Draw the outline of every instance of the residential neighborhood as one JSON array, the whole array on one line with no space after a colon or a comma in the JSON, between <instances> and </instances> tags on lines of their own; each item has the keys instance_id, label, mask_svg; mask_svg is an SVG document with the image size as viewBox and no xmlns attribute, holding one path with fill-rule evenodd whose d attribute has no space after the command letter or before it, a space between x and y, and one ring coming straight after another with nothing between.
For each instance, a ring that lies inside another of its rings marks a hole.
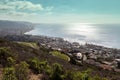
<instances>
[{"instance_id":1,"label":"residential neighborhood","mask_svg":"<svg viewBox=\"0 0 120 80\"><path fill-rule=\"evenodd\" d=\"M93 65L99 67L103 69L110 70L120 71L119 69L120 67L120 51L119 49L109 48L97 45L91 44L87 44L87 43L83 45L78 44L80 43L74 42L72 43L68 41L61 38L54 37L40 36L24 35L17 35L11 36L10 35L3 37L5 38L12 41L26 41L33 42L31 41L38 42L36 43L40 46L42 46L48 49L56 50L62 52L67 55L75 59L75 61L79 62L81 64L84 62L88 64Z\"/></svg>"}]
</instances>

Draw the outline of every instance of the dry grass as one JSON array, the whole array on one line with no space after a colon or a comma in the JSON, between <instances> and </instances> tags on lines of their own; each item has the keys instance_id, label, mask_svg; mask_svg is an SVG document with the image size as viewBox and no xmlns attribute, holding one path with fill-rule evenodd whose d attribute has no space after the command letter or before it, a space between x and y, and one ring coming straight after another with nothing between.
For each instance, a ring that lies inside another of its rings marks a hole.
<instances>
[{"instance_id":1,"label":"dry grass","mask_svg":"<svg viewBox=\"0 0 120 80\"><path fill-rule=\"evenodd\" d=\"M30 76L29 80L41 80L42 76L42 74L36 74L38 75L34 74L30 74L32 75L28 75Z\"/></svg>"}]
</instances>

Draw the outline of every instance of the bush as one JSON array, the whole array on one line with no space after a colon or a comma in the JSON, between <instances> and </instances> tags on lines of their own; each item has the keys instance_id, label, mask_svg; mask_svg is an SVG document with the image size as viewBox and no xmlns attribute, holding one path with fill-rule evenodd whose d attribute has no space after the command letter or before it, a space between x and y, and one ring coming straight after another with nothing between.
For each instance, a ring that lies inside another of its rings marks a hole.
<instances>
[{"instance_id":1,"label":"bush","mask_svg":"<svg viewBox=\"0 0 120 80\"><path fill-rule=\"evenodd\" d=\"M29 68L28 70L29 65L25 62L22 62L17 66L16 71L16 75L18 79L19 80L28 80Z\"/></svg>"},{"instance_id":2,"label":"bush","mask_svg":"<svg viewBox=\"0 0 120 80\"><path fill-rule=\"evenodd\" d=\"M40 71L42 71L40 72L47 74L45 73L50 74L51 72L51 67L49 66L47 61L41 61L43 62L39 62Z\"/></svg>"},{"instance_id":3,"label":"bush","mask_svg":"<svg viewBox=\"0 0 120 80\"><path fill-rule=\"evenodd\" d=\"M7 64L5 64L9 67L12 67L15 63L15 61L12 57L8 57L7 60Z\"/></svg>"},{"instance_id":4,"label":"bush","mask_svg":"<svg viewBox=\"0 0 120 80\"><path fill-rule=\"evenodd\" d=\"M47 61L39 61L39 59L35 58L28 61L28 62L30 66L30 67L34 72L38 74L40 73L44 73L47 74L45 73L50 74L51 70L51 67L49 66Z\"/></svg>"},{"instance_id":5,"label":"bush","mask_svg":"<svg viewBox=\"0 0 120 80\"><path fill-rule=\"evenodd\" d=\"M53 63L52 69L52 73L50 78L52 78L49 80L63 80L63 69L61 65L57 63L55 63L54 65Z\"/></svg>"},{"instance_id":6,"label":"bush","mask_svg":"<svg viewBox=\"0 0 120 80\"><path fill-rule=\"evenodd\" d=\"M91 69L89 69L87 70L82 72L78 71L74 72L75 71L66 71L66 73L65 80L90 80L90 76L89 75L91 71Z\"/></svg>"},{"instance_id":7,"label":"bush","mask_svg":"<svg viewBox=\"0 0 120 80\"><path fill-rule=\"evenodd\" d=\"M17 80L16 76L15 75L15 69L12 67L7 67L9 68L5 68L4 71L3 76L3 80Z\"/></svg>"},{"instance_id":8,"label":"bush","mask_svg":"<svg viewBox=\"0 0 120 80\"><path fill-rule=\"evenodd\" d=\"M107 80L109 79L98 77L100 76L93 76L95 77L91 78L91 80Z\"/></svg>"},{"instance_id":9,"label":"bush","mask_svg":"<svg viewBox=\"0 0 120 80\"><path fill-rule=\"evenodd\" d=\"M41 73L40 72L39 61L37 58L34 58L28 61L28 62L30 66L31 69L37 74Z\"/></svg>"},{"instance_id":10,"label":"bush","mask_svg":"<svg viewBox=\"0 0 120 80\"><path fill-rule=\"evenodd\" d=\"M8 67L12 66L14 62L14 58L15 58L11 52L8 48L0 48L0 64L4 65L2 66L4 67Z\"/></svg>"},{"instance_id":11,"label":"bush","mask_svg":"<svg viewBox=\"0 0 120 80\"><path fill-rule=\"evenodd\" d=\"M65 78L65 80L73 80L74 79L74 75L76 73L70 70L68 71L66 71Z\"/></svg>"}]
</instances>

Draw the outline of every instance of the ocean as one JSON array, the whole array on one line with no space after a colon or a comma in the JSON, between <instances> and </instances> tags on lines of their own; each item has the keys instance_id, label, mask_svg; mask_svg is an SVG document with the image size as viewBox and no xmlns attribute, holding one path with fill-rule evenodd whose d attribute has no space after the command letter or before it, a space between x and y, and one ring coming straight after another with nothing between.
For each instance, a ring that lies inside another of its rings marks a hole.
<instances>
[{"instance_id":1,"label":"ocean","mask_svg":"<svg viewBox=\"0 0 120 80\"><path fill-rule=\"evenodd\" d=\"M112 48L116 48L120 49L120 24L85 24L78 23L74 24L36 24L34 30L31 31L24 34L37 35L42 35L52 37L60 37L71 42L79 42L81 44L88 43L98 45L104 46Z\"/></svg>"}]
</instances>

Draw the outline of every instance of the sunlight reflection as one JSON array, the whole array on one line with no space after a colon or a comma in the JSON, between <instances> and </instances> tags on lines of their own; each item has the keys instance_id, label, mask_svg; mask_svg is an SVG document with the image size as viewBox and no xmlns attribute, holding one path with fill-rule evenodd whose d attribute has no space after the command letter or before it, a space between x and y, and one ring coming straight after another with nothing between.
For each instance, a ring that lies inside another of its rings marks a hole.
<instances>
[{"instance_id":1,"label":"sunlight reflection","mask_svg":"<svg viewBox=\"0 0 120 80\"><path fill-rule=\"evenodd\" d=\"M73 24L69 25L72 26L68 28L70 29L68 30L70 34L77 34L86 36L87 39L94 38L98 38L97 34L98 34L97 28L95 28L95 27L88 24Z\"/></svg>"}]
</instances>

